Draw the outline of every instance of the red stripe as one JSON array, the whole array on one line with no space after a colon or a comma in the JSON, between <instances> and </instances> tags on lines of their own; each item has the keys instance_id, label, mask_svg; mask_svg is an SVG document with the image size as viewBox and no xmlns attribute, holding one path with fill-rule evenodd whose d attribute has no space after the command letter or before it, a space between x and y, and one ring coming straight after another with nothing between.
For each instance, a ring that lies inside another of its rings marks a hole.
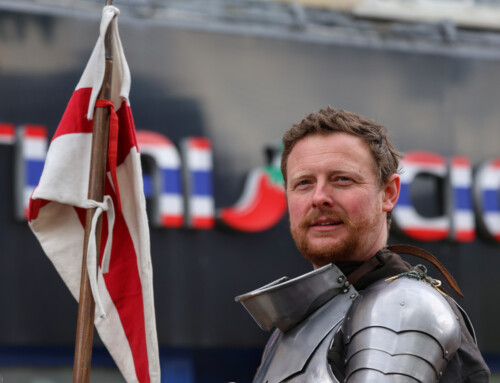
<instances>
[{"instance_id":1,"label":"red stripe","mask_svg":"<svg viewBox=\"0 0 500 383\"><path fill-rule=\"evenodd\" d=\"M0 123L0 135L6 135L14 137L15 135L15 127L13 124L7 123Z\"/></svg>"},{"instance_id":2,"label":"red stripe","mask_svg":"<svg viewBox=\"0 0 500 383\"><path fill-rule=\"evenodd\" d=\"M455 234L455 239L460 242L472 242L475 240L476 236L476 232L473 230L469 230L465 231L457 231Z\"/></svg>"},{"instance_id":3,"label":"red stripe","mask_svg":"<svg viewBox=\"0 0 500 383\"><path fill-rule=\"evenodd\" d=\"M38 125L24 125L23 128L23 133L25 137L35 138L33 137L42 138L46 138L47 136L47 131L45 127L46 126Z\"/></svg>"},{"instance_id":4,"label":"red stripe","mask_svg":"<svg viewBox=\"0 0 500 383\"><path fill-rule=\"evenodd\" d=\"M451 162L453 166L466 167L470 167L471 164L469 158L462 156L454 156L453 158L452 156Z\"/></svg>"},{"instance_id":5,"label":"red stripe","mask_svg":"<svg viewBox=\"0 0 500 383\"><path fill-rule=\"evenodd\" d=\"M188 143L190 148L205 149L211 149L211 143L209 139L201 137L192 137L188 139Z\"/></svg>"},{"instance_id":6,"label":"red stripe","mask_svg":"<svg viewBox=\"0 0 500 383\"><path fill-rule=\"evenodd\" d=\"M136 132L137 140L140 145L146 145L161 146L165 145L169 146L173 146L173 143L166 137L159 133L151 131L145 130L141 130Z\"/></svg>"},{"instance_id":7,"label":"red stripe","mask_svg":"<svg viewBox=\"0 0 500 383\"><path fill-rule=\"evenodd\" d=\"M492 161L491 161L489 165L495 168L500 168L500 157L497 158Z\"/></svg>"},{"instance_id":8,"label":"red stripe","mask_svg":"<svg viewBox=\"0 0 500 383\"><path fill-rule=\"evenodd\" d=\"M446 165L446 161L444 157L440 155L431 152L421 151L412 151L406 153L403 160L404 162L413 163L419 163L437 165Z\"/></svg>"},{"instance_id":9,"label":"red stripe","mask_svg":"<svg viewBox=\"0 0 500 383\"><path fill-rule=\"evenodd\" d=\"M133 242L122 212L116 209L109 272L103 276L111 298L117 310L126 336L130 346L134 362L135 370L140 383L150 383L148 355L147 351L143 296L136 255ZM114 205L117 204L116 196L108 179L106 179L105 193L112 196ZM101 258L107 238L107 223L104 218L101 245Z\"/></svg>"},{"instance_id":10,"label":"red stripe","mask_svg":"<svg viewBox=\"0 0 500 383\"><path fill-rule=\"evenodd\" d=\"M440 240L447 239L449 235L449 230L445 229L403 229L403 232L412 238L417 239L423 241L435 241Z\"/></svg>"},{"instance_id":11,"label":"red stripe","mask_svg":"<svg viewBox=\"0 0 500 383\"><path fill-rule=\"evenodd\" d=\"M213 218L203 218L199 217L197 218L193 218L192 221L192 227L198 229L212 229L215 225L215 219Z\"/></svg>"},{"instance_id":12,"label":"red stripe","mask_svg":"<svg viewBox=\"0 0 500 383\"><path fill-rule=\"evenodd\" d=\"M115 208L116 214L111 255L110 270L104 278L112 299L118 312L127 338L129 343L134 361L134 365L139 382L144 383L150 382L144 311L144 305L142 293L142 288L134 246L122 212ZM124 101L117 111L119 122L119 131L117 147L117 166L121 165L130 153L132 147L137 147L133 118L130 108ZM106 179L106 194L112 195L115 207L119 203L108 179Z\"/></svg>"},{"instance_id":13,"label":"red stripe","mask_svg":"<svg viewBox=\"0 0 500 383\"><path fill-rule=\"evenodd\" d=\"M161 221L162 227L166 227L179 228L184 226L184 220L183 216L182 216L163 215L162 217L161 215Z\"/></svg>"},{"instance_id":14,"label":"red stripe","mask_svg":"<svg viewBox=\"0 0 500 383\"><path fill-rule=\"evenodd\" d=\"M117 149L117 164L118 166L123 163L125 159L129 154L132 147L135 147L137 151L137 140L134 126L134 122L132 114L131 109L127 103L123 101L121 106L116 112L117 116L119 120L119 137Z\"/></svg>"}]
</instances>

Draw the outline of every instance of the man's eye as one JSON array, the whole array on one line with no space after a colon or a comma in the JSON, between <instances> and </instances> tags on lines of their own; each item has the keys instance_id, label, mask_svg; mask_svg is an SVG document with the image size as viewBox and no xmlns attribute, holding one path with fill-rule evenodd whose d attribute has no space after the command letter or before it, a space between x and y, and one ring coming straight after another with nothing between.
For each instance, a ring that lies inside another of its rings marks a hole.
<instances>
[{"instance_id":1,"label":"man's eye","mask_svg":"<svg viewBox=\"0 0 500 383\"><path fill-rule=\"evenodd\" d=\"M297 188L299 188L304 187L310 184L311 182L308 180L301 180L299 181L295 184L296 189Z\"/></svg>"},{"instance_id":2,"label":"man's eye","mask_svg":"<svg viewBox=\"0 0 500 383\"><path fill-rule=\"evenodd\" d=\"M335 178L335 181L340 183L343 184L349 183L352 182L352 179L346 176L339 176Z\"/></svg>"}]
</instances>

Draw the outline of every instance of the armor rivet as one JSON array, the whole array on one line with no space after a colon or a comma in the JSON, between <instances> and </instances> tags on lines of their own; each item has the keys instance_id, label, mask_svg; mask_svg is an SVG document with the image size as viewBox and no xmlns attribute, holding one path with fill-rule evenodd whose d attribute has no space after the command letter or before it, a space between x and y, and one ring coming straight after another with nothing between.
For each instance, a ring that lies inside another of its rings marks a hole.
<instances>
[{"instance_id":1,"label":"armor rivet","mask_svg":"<svg viewBox=\"0 0 500 383\"><path fill-rule=\"evenodd\" d=\"M348 291L348 289L344 289L343 292L343 293L347 293Z\"/></svg>"},{"instance_id":2,"label":"armor rivet","mask_svg":"<svg viewBox=\"0 0 500 383\"><path fill-rule=\"evenodd\" d=\"M338 282L341 283L344 281L344 277L343 276L339 276L338 278Z\"/></svg>"},{"instance_id":3,"label":"armor rivet","mask_svg":"<svg viewBox=\"0 0 500 383\"><path fill-rule=\"evenodd\" d=\"M356 297L356 294L351 294L350 298L353 299Z\"/></svg>"},{"instance_id":4,"label":"armor rivet","mask_svg":"<svg viewBox=\"0 0 500 383\"><path fill-rule=\"evenodd\" d=\"M449 353L446 349L445 354L446 355L450 354Z\"/></svg>"},{"instance_id":5,"label":"armor rivet","mask_svg":"<svg viewBox=\"0 0 500 383\"><path fill-rule=\"evenodd\" d=\"M351 339L350 338L349 334L347 337L347 340Z\"/></svg>"},{"instance_id":6,"label":"armor rivet","mask_svg":"<svg viewBox=\"0 0 500 383\"><path fill-rule=\"evenodd\" d=\"M439 373L440 378L442 376L443 374L443 373L441 370Z\"/></svg>"},{"instance_id":7,"label":"armor rivet","mask_svg":"<svg viewBox=\"0 0 500 383\"><path fill-rule=\"evenodd\" d=\"M400 305L403 306L405 305L405 302L401 302Z\"/></svg>"}]
</instances>

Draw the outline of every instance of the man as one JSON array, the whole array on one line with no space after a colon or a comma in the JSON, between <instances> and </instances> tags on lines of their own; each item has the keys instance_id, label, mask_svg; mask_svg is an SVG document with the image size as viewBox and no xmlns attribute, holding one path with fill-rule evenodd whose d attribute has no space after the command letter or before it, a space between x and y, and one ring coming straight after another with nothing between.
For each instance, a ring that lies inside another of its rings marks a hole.
<instances>
[{"instance_id":1,"label":"man","mask_svg":"<svg viewBox=\"0 0 500 383\"><path fill-rule=\"evenodd\" d=\"M466 315L451 298L441 290L439 281L427 276L425 267L420 265L414 269L386 246L392 211L399 197L400 183L398 172L400 155L389 141L384 127L357 114L327 108L309 115L285 133L283 140L284 148L281 165L288 204L291 233L298 248L314 267L315 271L291 280L282 279L238 298L263 329L277 328L268 343L254 382L448 382L489 382L489 371L477 347L472 327ZM417 248L416 252L432 260L432 256ZM403 252L412 252L411 247L399 246ZM445 278L453 284L453 279L445 273Z\"/></svg>"}]
</instances>

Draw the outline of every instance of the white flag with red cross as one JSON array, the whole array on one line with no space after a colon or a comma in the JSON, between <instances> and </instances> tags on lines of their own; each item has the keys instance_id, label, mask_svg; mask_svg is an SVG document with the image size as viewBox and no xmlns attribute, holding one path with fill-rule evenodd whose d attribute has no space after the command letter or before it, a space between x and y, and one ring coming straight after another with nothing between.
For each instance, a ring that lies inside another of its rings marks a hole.
<instances>
[{"instance_id":1,"label":"white flag with red cross","mask_svg":"<svg viewBox=\"0 0 500 383\"><path fill-rule=\"evenodd\" d=\"M72 96L50 145L41 179L30 200L29 224L46 254L50 259L75 298L79 298L86 209L96 208L96 214L103 214L101 246L92 264L92 242L89 243L88 263L90 283L96 304L95 325L101 338L127 382L160 382L159 358L153 295L149 232L145 206L141 166L134 125L129 102L130 72L123 52L116 21L118 9L112 6L106 6L103 11L99 38L81 78ZM107 171L104 190L104 203L88 200L88 192L94 109L97 106L110 108L110 120ZM111 102L97 99L104 78L105 60L104 37L108 26L112 27L113 41L113 70Z\"/></svg>"}]
</instances>

